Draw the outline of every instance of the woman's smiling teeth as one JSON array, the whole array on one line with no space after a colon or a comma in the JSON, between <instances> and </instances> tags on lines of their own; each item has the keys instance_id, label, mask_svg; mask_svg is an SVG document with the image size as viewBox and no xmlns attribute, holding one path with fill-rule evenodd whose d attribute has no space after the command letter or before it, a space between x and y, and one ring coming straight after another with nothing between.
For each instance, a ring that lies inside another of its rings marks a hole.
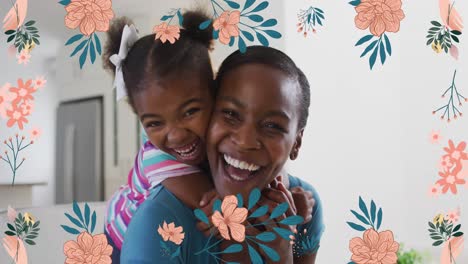
<instances>
[{"instance_id":1,"label":"woman's smiling teeth","mask_svg":"<svg viewBox=\"0 0 468 264\"><path fill-rule=\"evenodd\" d=\"M247 170L253 172L253 171L257 171L260 167L260 166L235 159L225 154L224 153L224 158L227 163L232 166L239 169L243 170Z\"/></svg>"},{"instance_id":2,"label":"woman's smiling teeth","mask_svg":"<svg viewBox=\"0 0 468 264\"><path fill-rule=\"evenodd\" d=\"M260 168L260 166L236 159L226 154L224 154L225 170L227 173L228 178L235 181L245 181L253 177Z\"/></svg>"}]
</instances>

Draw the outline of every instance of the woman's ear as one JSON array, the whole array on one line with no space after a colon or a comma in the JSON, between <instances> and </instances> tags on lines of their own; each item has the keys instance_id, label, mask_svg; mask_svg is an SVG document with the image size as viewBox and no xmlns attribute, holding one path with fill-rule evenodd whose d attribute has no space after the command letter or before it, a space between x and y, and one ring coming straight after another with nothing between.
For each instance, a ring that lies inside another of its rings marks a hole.
<instances>
[{"instance_id":1,"label":"woman's ear","mask_svg":"<svg viewBox=\"0 0 468 264\"><path fill-rule=\"evenodd\" d=\"M290 153L290 158L291 160L295 160L298 156L299 150L301 146L302 142L302 140L304 129L302 129L297 133L296 137L295 142Z\"/></svg>"}]
</instances>

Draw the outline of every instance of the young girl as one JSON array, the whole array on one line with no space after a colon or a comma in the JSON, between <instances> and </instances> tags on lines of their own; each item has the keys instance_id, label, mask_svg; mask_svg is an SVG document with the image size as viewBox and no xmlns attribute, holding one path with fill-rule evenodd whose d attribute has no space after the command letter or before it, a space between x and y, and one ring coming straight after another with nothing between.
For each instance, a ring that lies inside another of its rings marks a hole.
<instances>
[{"instance_id":1,"label":"young girl","mask_svg":"<svg viewBox=\"0 0 468 264\"><path fill-rule=\"evenodd\" d=\"M163 43L159 40L155 40L155 33L133 41L126 57L117 60L117 73L121 72L129 103L140 120L149 138L140 151L128 176L128 184L122 187L113 195L108 204L105 231L113 248L113 263L119 263L120 251L128 225L139 206L145 201L157 186L161 184L173 195L191 209L197 208L203 194L214 188L208 173L202 168L209 168L206 161L205 136L211 114L214 97L213 72L209 56L212 39L212 27L205 30L199 30L198 25L209 18L198 12L186 12L179 39L173 43ZM121 40L124 28L130 24L129 20L121 19L114 23L108 33L109 37L104 60L109 68L116 72L115 65L108 62L112 54L127 54L120 51L125 48L127 39ZM301 213L308 210L311 199L300 199L303 205ZM307 194L299 190L295 197L303 197Z\"/></svg>"}]
</instances>

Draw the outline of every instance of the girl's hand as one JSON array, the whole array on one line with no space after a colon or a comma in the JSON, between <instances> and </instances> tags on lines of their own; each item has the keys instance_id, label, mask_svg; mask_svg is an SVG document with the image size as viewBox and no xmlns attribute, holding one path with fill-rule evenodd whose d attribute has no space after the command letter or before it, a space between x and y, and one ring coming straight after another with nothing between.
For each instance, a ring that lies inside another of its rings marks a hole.
<instances>
[{"instance_id":1,"label":"girl's hand","mask_svg":"<svg viewBox=\"0 0 468 264\"><path fill-rule=\"evenodd\" d=\"M213 212L212 211L213 205L215 201L215 200L220 198L218 194L215 189L205 193L202 197L199 204L200 208L199 209L203 211L207 216L210 223L210 227L205 223L200 221L196 224L197 228L207 237L208 237L212 234L216 236L219 240L221 238L218 230L212 223L211 217Z\"/></svg>"}]
</instances>

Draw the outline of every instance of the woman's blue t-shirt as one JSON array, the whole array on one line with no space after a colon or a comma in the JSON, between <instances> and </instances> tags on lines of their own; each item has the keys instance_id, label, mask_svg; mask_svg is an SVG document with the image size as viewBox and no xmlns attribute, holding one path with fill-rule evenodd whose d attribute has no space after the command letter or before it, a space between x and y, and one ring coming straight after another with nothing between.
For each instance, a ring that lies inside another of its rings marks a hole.
<instances>
[{"instance_id":1,"label":"woman's blue t-shirt","mask_svg":"<svg viewBox=\"0 0 468 264\"><path fill-rule=\"evenodd\" d=\"M156 188L148 199L141 205L139 209L133 217L126 233L122 248L121 259L121 263L194 263L192 264L219 263L215 257L222 257L217 252L216 245L207 251L203 251L207 246L215 244L216 240L214 237L210 239L197 229L196 224L198 220L191 209L186 206L179 200L168 190L162 186ZM312 214L312 220L306 224L297 226L298 234L297 232L294 248L294 254L298 256L308 254L315 253L318 249L321 236L324 229L321 201L315 189L309 184L293 176L289 176L290 188L299 186L308 191L312 191L315 203ZM158 231L159 227L164 227L164 222L168 225L173 223L175 227L182 227L184 235L183 241L178 245L169 240L165 241Z\"/></svg>"}]
</instances>

